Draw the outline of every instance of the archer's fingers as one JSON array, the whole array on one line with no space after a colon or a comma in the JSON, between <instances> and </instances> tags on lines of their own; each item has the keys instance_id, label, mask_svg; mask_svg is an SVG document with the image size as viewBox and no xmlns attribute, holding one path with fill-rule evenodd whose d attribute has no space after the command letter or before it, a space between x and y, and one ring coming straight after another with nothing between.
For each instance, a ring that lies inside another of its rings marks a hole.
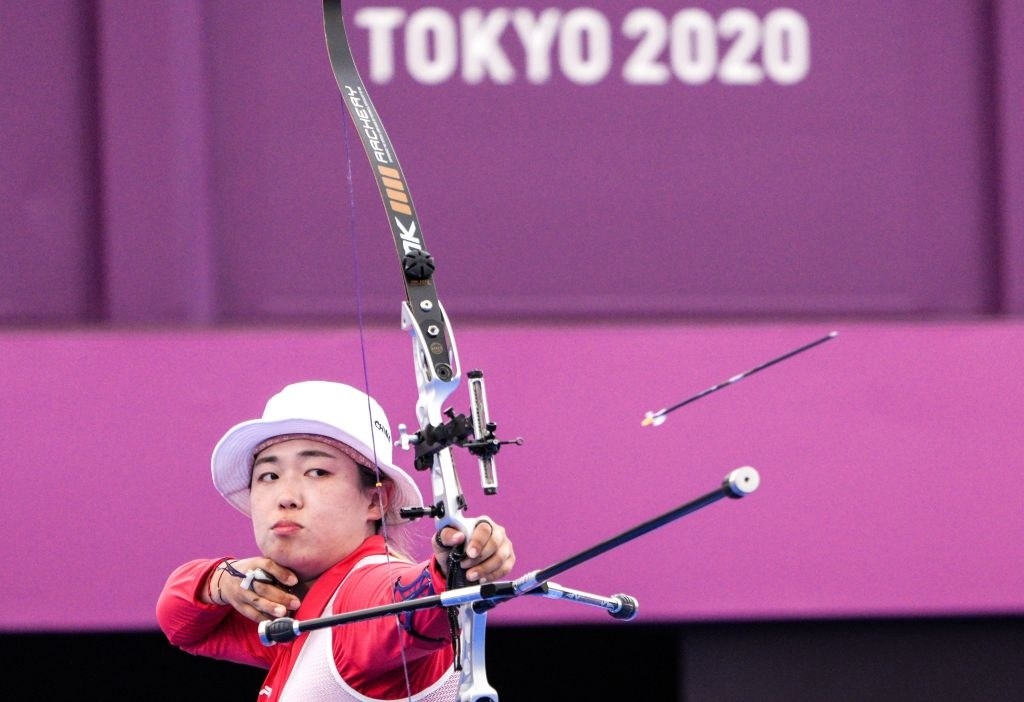
<instances>
[{"instance_id":1,"label":"archer's fingers","mask_svg":"<svg viewBox=\"0 0 1024 702\"><path fill-rule=\"evenodd\" d=\"M244 616L254 621L259 622L285 616L290 608L297 609L297 598L274 588L276 594L266 597L261 596L254 591L243 591L242 601L235 605L235 609ZM277 594L284 595L284 601L279 598Z\"/></svg>"},{"instance_id":2,"label":"archer's fingers","mask_svg":"<svg viewBox=\"0 0 1024 702\"><path fill-rule=\"evenodd\" d=\"M491 556L506 539L504 528L496 524L486 517L481 517L477 521L468 541L466 542L465 551L467 557L462 563L464 567L468 567Z\"/></svg>"},{"instance_id":3,"label":"archer's fingers","mask_svg":"<svg viewBox=\"0 0 1024 702\"><path fill-rule=\"evenodd\" d=\"M218 594L224 601L248 618L258 622L263 620L286 615L288 610L296 610L301 602L295 595L287 591L281 583L262 568L253 568L246 571L243 578L225 577L218 584ZM291 577L294 581L295 575L287 570L282 570L282 577Z\"/></svg>"},{"instance_id":4,"label":"archer's fingers","mask_svg":"<svg viewBox=\"0 0 1024 702\"><path fill-rule=\"evenodd\" d=\"M508 573L515 564L514 550L505 530L502 526L485 518L478 521L466 548L467 557L459 563L467 572L467 577L472 581L479 580L483 581L492 580Z\"/></svg>"},{"instance_id":5,"label":"archer's fingers","mask_svg":"<svg viewBox=\"0 0 1024 702\"><path fill-rule=\"evenodd\" d=\"M504 540L493 552L478 559L476 563L463 567L468 567L466 575L469 581L482 583L496 580L504 576L513 569L516 559L515 554L510 541Z\"/></svg>"}]
</instances>

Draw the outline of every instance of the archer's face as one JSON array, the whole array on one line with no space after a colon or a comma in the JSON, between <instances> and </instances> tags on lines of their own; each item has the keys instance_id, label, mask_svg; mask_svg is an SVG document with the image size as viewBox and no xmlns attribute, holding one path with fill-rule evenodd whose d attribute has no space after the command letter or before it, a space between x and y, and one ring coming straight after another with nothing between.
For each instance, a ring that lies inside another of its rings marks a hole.
<instances>
[{"instance_id":1,"label":"archer's face","mask_svg":"<svg viewBox=\"0 0 1024 702\"><path fill-rule=\"evenodd\" d=\"M361 486L357 463L336 448L311 439L293 439L272 445L256 456L252 473L250 503L255 539L263 555L294 571L302 581L315 577L348 555L375 531L375 521L382 517L375 490Z\"/></svg>"}]
</instances>

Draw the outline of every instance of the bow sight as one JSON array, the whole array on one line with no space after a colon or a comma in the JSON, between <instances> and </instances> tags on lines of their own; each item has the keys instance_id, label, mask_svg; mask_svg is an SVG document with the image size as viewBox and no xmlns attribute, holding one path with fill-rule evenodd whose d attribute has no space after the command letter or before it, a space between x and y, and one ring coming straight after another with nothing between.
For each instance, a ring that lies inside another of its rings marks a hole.
<instances>
[{"instance_id":1,"label":"bow sight","mask_svg":"<svg viewBox=\"0 0 1024 702\"><path fill-rule=\"evenodd\" d=\"M497 477L493 459L503 444L523 445L522 436L512 440L499 440L495 434L496 424L489 420L483 373L479 370L473 370L466 374L469 382L472 420L464 414L456 414L452 408L445 409L443 413L447 420L439 424L427 424L420 430L411 434L407 431L407 424L398 424L399 440L395 442L407 451L412 445L415 449L414 467L419 471L430 470L434 464L434 456L441 451L452 446L458 446L466 449L478 458L480 465L482 487L485 494L492 495L497 493ZM409 520L425 516L443 517L443 505L439 503L430 507L408 507L400 510L401 515ZM464 500L460 501L465 509Z\"/></svg>"}]
</instances>

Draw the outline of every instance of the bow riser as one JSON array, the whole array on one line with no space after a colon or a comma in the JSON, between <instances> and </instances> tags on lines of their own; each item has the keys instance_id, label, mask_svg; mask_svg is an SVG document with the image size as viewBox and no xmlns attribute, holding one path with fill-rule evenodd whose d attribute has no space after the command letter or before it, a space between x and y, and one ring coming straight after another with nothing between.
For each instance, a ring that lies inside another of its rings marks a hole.
<instances>
[{"instance_id":1,"label":"bow riser","mask_svg":"<svg viewBox=\"0 0 1024 702\"><path fill-rule=\"evenodd\" d=\"M402 327L411 335L418 388L417 417L421 426L440 426L445 420L443 413L445 403L458 386L461 376L457 350L443 307L438 306L443 332L449 343L453 374L449 380L441 380L432 371L434 366L430 360L429 342L423 331L423 327L414 320L408 303L403 303ZM486 675L485 640L486 612L475 612L470 604L459 608L459 628L462 675L460 686L460 702L498 701L497 692L489 685ZM436 501L434 507L438 514L434 521L437 529L452 525L468 535L475 522L463 516L466 505L450 448L445 448L434 454L431 472L432 491ZM450 567L458 568L453 562Z\"/></svg>"}]
</instances>

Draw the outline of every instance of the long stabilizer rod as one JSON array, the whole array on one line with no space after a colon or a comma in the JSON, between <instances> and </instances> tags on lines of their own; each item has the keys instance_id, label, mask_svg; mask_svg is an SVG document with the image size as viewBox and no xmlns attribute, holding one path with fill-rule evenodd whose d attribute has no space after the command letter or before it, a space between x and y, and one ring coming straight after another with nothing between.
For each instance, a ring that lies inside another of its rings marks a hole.
<instances>
[{"instance_id":1,"label":"long stabilizer rod","mask_svg":"<svg viewBox=\"0 0 1024 702\"><path fill-rule=\"evenodd\" d=\"M760 483L760 476L753 467L744 466L729 473L719 488L685 504L546 568L533 571L518 579L452 589L438 595L431 595L400 602L302 621L287 617L261 622L258 629L261 642L268 646L293 640L308 631L409 611L439 606L449 607L472 603L476 606L490 606L523 595L539 595L605 608L613 618L628 620L635 617L639 605L633 597L621 594L605 597L567 588L548 582L554 576L675 520L725 498L739 499L755 491Z\"/></svg>"}]
</instances>

